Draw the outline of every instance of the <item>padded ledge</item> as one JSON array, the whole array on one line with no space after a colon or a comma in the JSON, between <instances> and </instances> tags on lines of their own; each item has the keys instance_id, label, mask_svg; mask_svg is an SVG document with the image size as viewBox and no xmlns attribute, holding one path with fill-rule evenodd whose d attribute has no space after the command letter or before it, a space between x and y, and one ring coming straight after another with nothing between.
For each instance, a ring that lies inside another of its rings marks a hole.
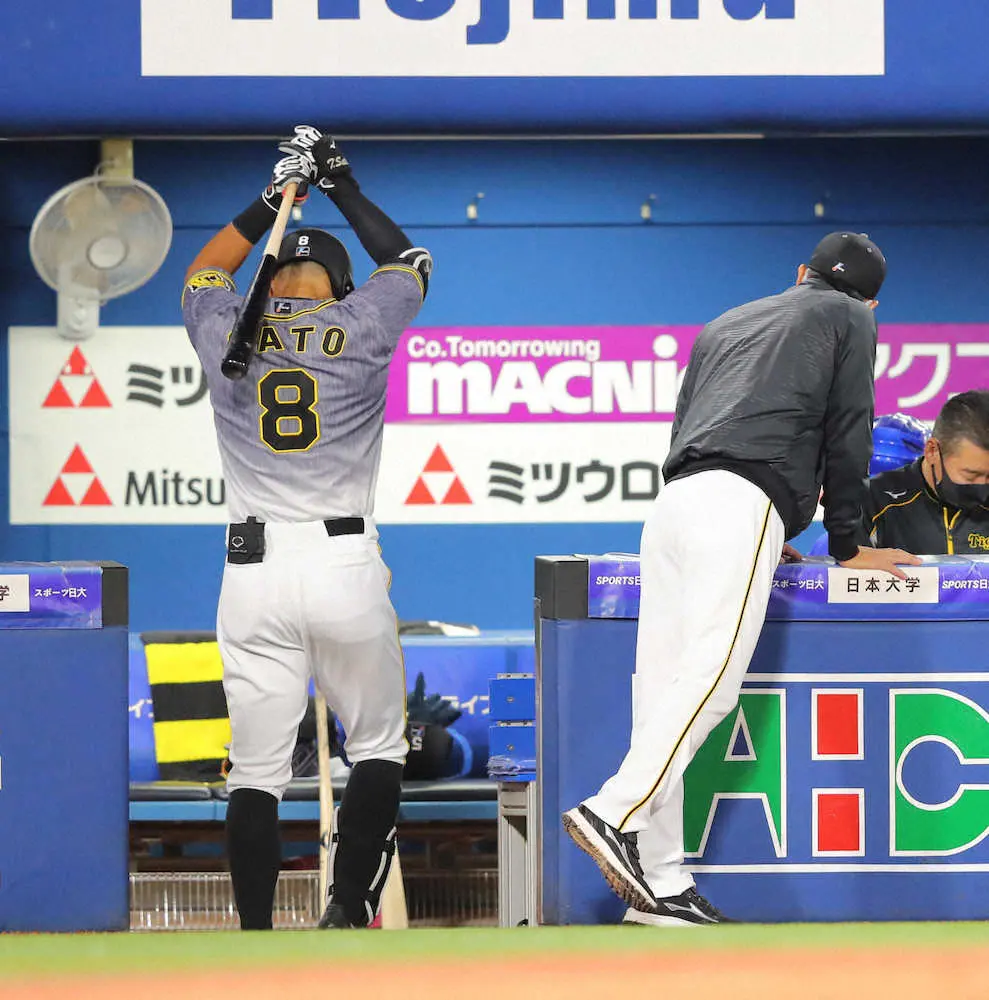
<instances>
[{"instance_id":1,"label":"padded ledge","mask_svg":"<svg viewBox=\"0 0 989 1000\"><path fill-rule=\"evenodd\" d=\"M401 801L405 803L420 802L435 802L494 801L497 797L497 783L486 779L452 779L432 781L411 781L403 784ZM317 801L319 796L319 783L317 778L296 778L290 783L283 796L283 801ZM334 779L333 784L334 799L338 802L346 784L346 780ZM227 798L224 789L216 797Z\"/></svg>"},{"instance_id":2,"label":"padded ledge","mask_svg":"<svg viewBox=\"0 0 989 1000\"><path fill-rule=\"evenodd\" d=\"M315 777L309 778L294 778L290 783L283 794L283 801L318 801L319 795L319 780ZM215 799L225 802L229 800L229 791L225 783L220 783L212 787L212 794ZM334 798L338 802L346 786L346 780L337 778L332 781Z\"/></svg>"},{"instance_id":3,"label":"padded ledge","mask_svg":"<svg viewBox=\"0 0 989 1000\"><path fill-rule=\"evenodd\" d=\"M403 822L462 821L489 821L497 818L497 782L486 779L459 779L433 782L408 782L403 787L399 818ZM134 821L163 822L224 821L228 797L225 783L159 782L131 783L130 819ZM318 778L293 779L286 792L278 813L282 820L311 822L318 819ZM335 802L339 803L346 781L336 780L333 784Z\"/></svg>"},{"instance_id":4,"label":"padded ledge","mask_svg":"<svg viewBox=\"0 0 989 1000\"><path fill-rule=\"evenodd\" d=\"M209 800L214 798L214 786L206 783L177 781L157 781L155 782L131 782L129 788L129 799L133 802L167 802Z\"/></svg>"},{"instance_id":5,"label":"padded ledge","mask_svg":"<svg viewBox=\"0 0 989 1000\"><path fill-rule=\"evenodd\" d=\"M309 778L296 778L292 780L283 794L283 801L319 801L319 779L315 777ZM334 801L338 803L347 783L345 779L337 778L332 781Z\"/></svg>"},{"instance_id":6,"label":"padded ledge","mask_svg":"<svg viewBox=\"0 0 989 1000\"><path fill-rule=\"evenodd\" d=\"M479 779L457 779L434 781L408 782L403 785L402 802L477 801L495 801L497 797L497 783L480 777Z\"/></svg>"}]
</instances>

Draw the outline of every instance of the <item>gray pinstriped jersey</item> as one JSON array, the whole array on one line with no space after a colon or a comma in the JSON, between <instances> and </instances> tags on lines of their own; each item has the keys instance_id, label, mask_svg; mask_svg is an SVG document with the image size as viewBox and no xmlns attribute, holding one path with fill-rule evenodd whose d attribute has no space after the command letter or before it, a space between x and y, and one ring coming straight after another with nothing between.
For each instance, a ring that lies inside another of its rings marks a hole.
<instances>
[{"instance_id":1,"label":"gray pinstriped jersey","mask_svg":"<svg viewBox=\"0 0 989 1000\"><path fill-rule=\"evenodd\" d=\"M213 267L194 274L184 290L182 304L185 326L205 371L224 474L230 520L241 521L251 514L264 521L312 521L330 517L372 514L381 448L388 367L400 335L416 316L423 299L422 278L411 268L388 264L342 301L269 300L259 339L259 351L245 379L231 382L221 374L220 365L234 319L242 301L229 274Z\"/></svg>"}]
</instances>

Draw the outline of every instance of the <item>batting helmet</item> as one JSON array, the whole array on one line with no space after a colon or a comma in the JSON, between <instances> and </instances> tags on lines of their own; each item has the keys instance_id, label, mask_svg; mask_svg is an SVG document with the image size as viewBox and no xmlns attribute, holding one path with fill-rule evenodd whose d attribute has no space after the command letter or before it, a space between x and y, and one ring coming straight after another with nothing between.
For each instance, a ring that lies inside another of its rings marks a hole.
<instances>
[{"instance_id":1,"label":"batting helmet","mask_svg":"<svg viewBox=\"0 0 989 1000\"><path fill-rule=\"evenodd\" d=\"M873 476L884 471L900 468L914 461L922 455L929 432L927 428L921 421L902 413L879 416L874 422L873 431L873 454L869 468L869 475Z\"/></svg>"},{"instance_id":2,"label":"batting helmet","mask_svg":"<svg viewBox=\"0 0 989 1000\"><path fill-rule=\"evenodd\" d=\"M322 230L314 228L302 228L294 231L286 236L282 242L277 259L278 268L291 263L311 261L322 266L329 276L334 296L338 301L354 290L354 285L351 261L345 246L339 239Z\"/></svg>"}]
</instances>

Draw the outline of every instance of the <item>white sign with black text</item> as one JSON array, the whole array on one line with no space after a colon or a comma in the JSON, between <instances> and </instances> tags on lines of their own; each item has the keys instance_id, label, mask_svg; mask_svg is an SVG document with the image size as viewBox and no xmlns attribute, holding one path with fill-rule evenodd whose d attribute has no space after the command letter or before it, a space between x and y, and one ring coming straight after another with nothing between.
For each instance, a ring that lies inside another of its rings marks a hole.
<instances>
[{"instance_id":1,"label":"white sign with black text","mask_svg":"<svg viewBox=\"0 0 989 1000\"><path fill-rule=\"evenodd\" d=\"M347 0L271 0L253 3L247 12L230 0L141 0L142 75L153 77L620 77L882 76L885 71L885 0Z\"/></svg>"},{"instance_id":2,"label":"white sign with black text","mask_svg":"<svg viewBox=\"0 0 989 1000\"><path fill-rule=\"evenodd\" d=\"M835 567L828 567L828 604L939 604L939 569L933 566L924 567L904 566L907 580L902 580L886 572L871 570L857 570Z\"/></svg>"},{"instance_id":3,"label":"white sign with black text","mask_svg":"<svg viewBox=\"0 0 989 1000\"><path fill-rule=\"evenodd\" d=\"M199 362L182 327L104 327L89 341L74 346L47 328L12 327L9 334L10 388L10 519L12 524L220 524L226 522L225 490L206 384ZM661 467L669 447L671 420L657 415L639 422L385 423L375 514L380 523L410 524L469 523L642 522L661 484Z\"/></svg>"}]
</instances>

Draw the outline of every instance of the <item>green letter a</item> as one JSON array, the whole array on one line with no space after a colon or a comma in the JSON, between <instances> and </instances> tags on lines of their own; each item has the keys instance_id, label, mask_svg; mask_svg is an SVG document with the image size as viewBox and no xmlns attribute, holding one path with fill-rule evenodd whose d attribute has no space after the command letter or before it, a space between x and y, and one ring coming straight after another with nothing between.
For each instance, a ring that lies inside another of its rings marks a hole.
<instances>
[{"instance_id":1,"label":"green letter a","mask_svg":"<svg viewBox=\"0 0 989 1000\"><path fill-rule=\"evenodd\" d=\"M777 857L786 857L785 778L785 692L781 690L748 690L741 693L738 707L716 727L694 756L684 775L684 845L686 855L703 856L719 801L731 798L761 800Z\"/></svg>"}]
</instances>

